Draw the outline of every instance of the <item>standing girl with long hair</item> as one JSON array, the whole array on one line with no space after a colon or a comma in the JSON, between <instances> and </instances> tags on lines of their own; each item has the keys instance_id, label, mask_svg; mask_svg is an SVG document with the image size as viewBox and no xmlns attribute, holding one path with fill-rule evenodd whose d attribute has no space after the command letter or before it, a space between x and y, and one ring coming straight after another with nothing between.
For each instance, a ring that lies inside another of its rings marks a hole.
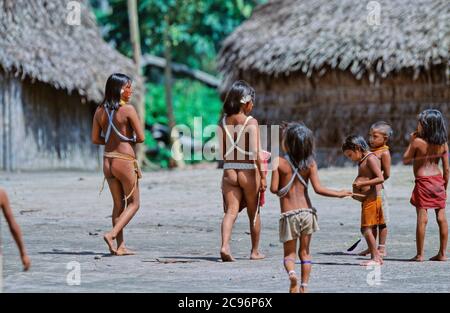
<instances>
[{"instance_id":1,"label":"standing girl with long hair","mask_svg":"<svg viewBox=\"0 0 450 313\"><path fill-rule=\"evenodd\" d=\"M238 215L245 203L249 220L252 246L250 255L250 259L254 260L263 259L264 255L260 254L259 247L261 224L260 217L258 213L260 195L266 188L266 180L261 157L259 126L256 119L249 115L254 105L255 90L244 81L236 81L229 90L224 103L224 114L219 131L221 135L221 155L224 161L224 170L222 180L222 190L225 212L222 224L222 243L220 253L223 262L234 261L230 247L232 229Z\"/></svg>"},{"instance_id":2,"label":"standing girl with long hair","mask_svg":"<svg viewBox=\"0 0 450 313\"><path fill-rule=\"evenodd\" d=\"M135 145L144 141L144 133L137 113L134 107L128 104L132 94L132 83L130 78L123 74L115 73L108 78L105 90L105 99L97 109L93 118L92 137L92 143L105 146L103 169L104 175L110 189L113 200L113 208L112 219L113 229L103 236L110 252L115 255L128 255L133 253L126 248L122 231L139 209L140 201L138 180L141 176L138 162L136 158ZM113 245L116 240L116 246Z\"/></svg>"},{"instance_id":3,"label":"standing girl with long hair","mask_svg":"<svg viewBox=\"0 0 450 313\"><path fill-rule=\"evenodd\" d=\"M424 260L424 243L426 226L428 219L428 210L434 210L439 228L440 240L440 245L438 254L431 258L432 261L447 261L446 253L448 236L448 224L445 211L447 195L447 189L450 171L449 168L449 159L448 136L446 122L440 111L433 109L428 109L419 114L417 128L411 135L410 143L403 157L404 164L413 163L413 168L415 179L415 185L410 202L416 209L417 216L416 239L417 254L410 260L421 262ZM441 161L443 173L438 166Z\"/></svg>"}]
</instances>

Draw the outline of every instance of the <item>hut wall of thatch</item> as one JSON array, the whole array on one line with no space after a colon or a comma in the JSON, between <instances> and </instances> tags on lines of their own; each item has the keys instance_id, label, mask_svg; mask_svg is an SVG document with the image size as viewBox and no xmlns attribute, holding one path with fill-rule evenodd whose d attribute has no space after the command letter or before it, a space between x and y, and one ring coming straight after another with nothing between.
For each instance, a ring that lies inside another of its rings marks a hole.
<instances>
[{"instance_id":1,"label":"hut wall of thatch","mask_svg":"<svg viewBox=\"0 0 450 313\"><path fill-rule=\"evenodd\" d=\"M76 1L80 6L80 19L78 24L68 23L68 17L71 13L69 0L40 1L18 0L0 0L0 170L73 169L91 169L100 167L99 148L91 143L91 126L95 106L102 101L105 83L109 75L116 72L121 72L130 76L133 80L134 93L132 101L136 106L143 94L143 82L134 63L105 42L102 38L87 0Z\"/></svg>"},{"instance_id":2,"label":"hut wall of thatch","mask_svg":"<svg viewBox=\"0 0 450 313\"><path fill-rule=\"evenodd\" d=\"M366 136L371 124L377 121L383 120L392 124L394 131L394 135L390 143L394 157L394 161L398 161L401 154L408 142L409 134L416 128L417 114L426 108L438 108L445 116L450 117L450 87L445 80L445 67L438 67L429 71L429 75L420 75L417 80L412 80L410 74L406 71L383 80L372 83L365 79L357 80L349 72L330 71L320 77L314 75L310 78L300 75L293 75L276 78L245 72L239 78L247 81L256 89L257 99L252 115L259 119L260 124L278 124L283 121L302 121L313 130L316 138L317 154L320 165L342 165L345 161L340 150L340 145L346 136L352 134L360 134Z\"/></svg>"},{"instance_id":3,"label":"hut wall of thatch","mask_svg":"<svg viewBox=\"0 0 450 313\"><path fill-rule=\"evenodd\" d=\"M350 0L270 0L254 9L251 17L225 39L218 57L218 67L223 77L220 90L223 97L234 80L242 79L248 81L256 90L256 101L253 114L263 124L277 124L282 121L303 121L315 132L318 160L321 165L343 164L344 159L339 148L346 135L354 134L367 135L370 126L374 121L383 120L392 124L394 135L390 144L394 153L394 162L398 161L408 142L409 135L416 127L416 115L425 108L438 108L450 119L450 7L445 0L396 1L384 0L372 1ZM375 16L379 19L376 24L370 18Z\"/></svg>"},{"instance_id":4,"label":"hut wall of thatch","mask_svg":"<svg viewBox=\"0 0 450 313\"><path fill-rule=\"evenodd\" d=\"M93 114L96 107L95 103L83 101L81 97L75 93L69 96L63 90L55 90L47 84L38 82L33 84L30 80L21 80L0 71L0 112L2 112L0 123L0 145L1 149L0 160L1 167L5 170L28 170L60 168L81 169L96 169L99 165L99 148L90 143L90 133Z\"/></svg>"}]
</instances>

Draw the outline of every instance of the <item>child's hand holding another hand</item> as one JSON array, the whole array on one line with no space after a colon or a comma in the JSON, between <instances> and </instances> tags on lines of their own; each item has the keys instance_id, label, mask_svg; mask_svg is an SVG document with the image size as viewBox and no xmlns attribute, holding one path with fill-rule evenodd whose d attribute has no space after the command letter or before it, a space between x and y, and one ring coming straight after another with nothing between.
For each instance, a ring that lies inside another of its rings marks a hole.
<instances>
[{"instance_id":1,"label":"child's hand holding another hand","mask_svg":"<svg viewBox=\"0 0 450 313\"><path fill-rule=\"evenodd\" d=\"M348 190L341 190L338 192L339 196L337 197L341 198L350 197L353 195L352 191Z\"/></svg>"}]
</instances>

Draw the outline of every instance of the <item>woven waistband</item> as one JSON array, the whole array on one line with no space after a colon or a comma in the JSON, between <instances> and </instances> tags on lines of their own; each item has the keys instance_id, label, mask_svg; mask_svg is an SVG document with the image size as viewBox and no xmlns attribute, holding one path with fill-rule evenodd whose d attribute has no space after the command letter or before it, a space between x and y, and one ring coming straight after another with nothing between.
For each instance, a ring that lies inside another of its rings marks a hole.
<instances>
[{"instance_id":1,"label":"woven waistband","mask_svg":"<svg viewBox=\"0 0 450 313\"><path fill-rule=\"evenodd\" d=\"M248 169L257 169L257 168L256 164L252 163L239 163L227 162L229 163L224 163L223 168L224 169L243 169L241 170Z\"/></svg>"},{"instance_id":2,"label":"woven waistband","mask_svg":"<svg viewBox=\"0 0 450 313\"><path fill-rule=\"evenodd\" d=\"M280 214L280 219L294 215L298 214L302 212L307 212L311 213L315 215L317 214L317 212L315 208L301 208L299 209L293 210L286 212Z\"/></svg>"},{"instance_id":3,"label":"woven waistband","mask_svg":"<svg viewBox=\"0 0 450 313\"><path fill-rule=\"evenodd\" d=\"M136 158L132 156L127 154L123 154L118 152L114 152L115 151L111 152L104 152L104 157L111 158L116 158L131 161L135 161L136 159Z\"/></svg>"}]
</instances>

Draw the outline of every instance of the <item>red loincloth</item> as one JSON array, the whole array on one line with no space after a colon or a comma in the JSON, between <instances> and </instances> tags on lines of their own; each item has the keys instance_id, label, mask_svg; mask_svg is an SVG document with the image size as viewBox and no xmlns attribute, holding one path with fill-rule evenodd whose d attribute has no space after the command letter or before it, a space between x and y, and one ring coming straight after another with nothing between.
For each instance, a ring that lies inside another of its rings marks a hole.
<instances>
[{"instance_id":1,"label":"red loincloth","mask_svg":"<svg viewBox=\"0 0 450 313\"><path fill-rule=\"evenodd\" d=\"M446 204L446 197L445 182L441 174L437 175L431 176L422 176L416 177L415 183L415 187L413 191L411 196L410 203L417 208L430 209L438 209L445 208Z\"/></svg>"}]
</instances>

